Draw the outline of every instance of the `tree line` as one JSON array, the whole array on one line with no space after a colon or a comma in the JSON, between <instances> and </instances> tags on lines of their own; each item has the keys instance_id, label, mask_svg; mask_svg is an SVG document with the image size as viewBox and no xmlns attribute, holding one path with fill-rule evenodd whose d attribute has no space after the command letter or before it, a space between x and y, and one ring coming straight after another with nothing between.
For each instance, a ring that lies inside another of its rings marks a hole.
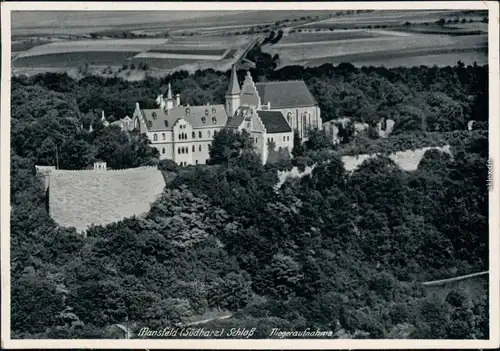
<instances>
[{"instance_id":1,"label":"tree line","mask_svg":"<svg viewBox=\"0 0 500 351\"><path fill-rule=\"evenodd\" d=\"M136 332L143 326L162 328L220 311L233 311L232 319L211 322L210 326L259 327L254 337L268 337L270 328L296 330L315 328L333 330L339 338L488 338L488 286L482 283L445 289L437 294L428 291L418 282L485 270L488 266L488 131L465 132L463 123L486 106L475 106L481 93L486 100L487 88L482 84L488 67L468 66L441 68L383 69L325 65L315 69L289 68L268 74L265 79L278 79L288 73L292 79L300 74L324 108L325 119L345 116L369 122L390 112L403 131L387 141L353 139L335 148L322 131L312 131L306 143L296 142L291 160L277 150L274 161L263 166L244 133L221 132L215 136L208 166L178 168L169 161L158 164L170 181L147 215L89 229L85 238L71 228L61 228L48 216L44 188L34 169L34 164L54 164L55 149L62 168L88 167L94 159L103 159L116 169L158 163L158 155L152 151L143 135L99 127L100 111L104 109L110 121L132 113L137 98L143 107L154 107L154 98L169 81L188 103L222 102L230 75L209 71L178 73L163 80L149 79L139 82L89 77L76 81L65 75L50 74L12 79L11 176L12 338L119 338L112 326L126 323ZM341 152L357 146L384 148L384 143L418 142L417 127L402 118L404 107L421 100L424 112L443 127L420 137L426 139L438 134L451 141L453 158L433 150L426 153L416 172L404 172L385 156L369 160L348 175L340 159ZM318 164L310 176L288 180L276 191L277 171L310 162ZM456 130L451 136L441 131Z\"/></svg>"}]
</instances>

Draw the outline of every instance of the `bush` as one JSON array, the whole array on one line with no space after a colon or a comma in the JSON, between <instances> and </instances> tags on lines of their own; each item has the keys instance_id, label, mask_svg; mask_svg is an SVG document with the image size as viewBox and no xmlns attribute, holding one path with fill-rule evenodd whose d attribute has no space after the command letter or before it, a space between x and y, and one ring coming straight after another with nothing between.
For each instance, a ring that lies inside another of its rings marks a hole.
<instances>
[{"instance_id":1,"label":"bush","mask_svg":"<svg viewBox=\"0 0 500 351\"><path fill-rule=\"evenodd\" d=\"M160 160L158 164L158 169L162 171L171 172L177 172L179 169L179 167L173 160L167 159L163 160Z\"/></svg>"}]
</instances>

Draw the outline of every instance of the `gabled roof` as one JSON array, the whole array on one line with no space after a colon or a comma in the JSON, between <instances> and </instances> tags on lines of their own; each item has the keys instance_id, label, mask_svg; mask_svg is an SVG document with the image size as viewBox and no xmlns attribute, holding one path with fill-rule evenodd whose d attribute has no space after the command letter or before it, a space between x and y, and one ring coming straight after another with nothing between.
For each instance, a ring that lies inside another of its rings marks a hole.
<instances>
[{"instance_id":1,"label":"gabled roof","mask_svg":"<svg viewBox=\"0 0 500 351\"><path fill-rule=\"evenodd\" d=\"M226 127L231 128L238 128L244 120L245 116L246 118L247 113L250 108L248 107L239 107L239 108L235 114L235 115L229 118Z\"/></svg>"},{"instance_id":2,"label":"gabled roof","mask_svg":"<svg viewBox=\"0 0 500 351\"><path fill-rule=\"evenodd\" d=\"M148 131L172 130L173 126L178 119L183 118L194 128L203 128L224 127L227 122L227 116L224 105L206 105L204 106L185 106L175 107L167 111L160 109L147 109L141 110L147 127Z\"/></svg>"},{"instance_id":3,"label":"gabled roof","mask_svg":"<svg viewBox=\"0 0 500 351\"><path fill-rule=\"evenodd\" d=\"M255 84L260 98L261 104L266 105L269 101L271 104L271 109L294 107L315 106L317 102L308 89L304 81L300 80L293 81L274 82L258 83Z\"/></svg>"},{"instance_id":4,"label":"gabled roof","mask_svg":"<svg viewBox=\"0 0 500 351\"><path fill-rule=\"evenodd\" d=\"M266 129L267 133L271 134L276 133L283 133L292 132L291 128L280 111L268 111L258 110L257 113L264 125Z\"/></svg>"}]
</instances>

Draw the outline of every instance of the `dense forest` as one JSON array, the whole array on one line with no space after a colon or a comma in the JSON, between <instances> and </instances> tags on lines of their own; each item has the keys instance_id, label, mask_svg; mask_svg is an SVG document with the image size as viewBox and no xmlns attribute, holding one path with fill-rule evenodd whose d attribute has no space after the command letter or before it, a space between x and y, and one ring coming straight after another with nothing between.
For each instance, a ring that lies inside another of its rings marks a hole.
<instances>
[{"instance_id":1,"label":"dense forest","mask_svg":"<svg viewBox=\"0 0 500 351\"><path fill-rule=\"evenodd\" d=\"M229 319L211 322L204 326L258 327L253 337L266 338L273 327L291 330L320 329L334 331L339 338L432 338L473 339L488 338L488 286L480 282L431 292L419 283L488 269L488 130L465 131L468 119L487 121L487 67L473 66L357 69L345 63L336 67L326 65L316 68L291 67L271 72L251 72L258 80L304 79L319 102L325 120L347 117L372 123L389 116L396 121L395 136L381 141L363 137L334 147L321 132L312 131L308 142L295 146L292 159L277 158L276 162L264 166L249 146L246 134L219 133L212 144L211 165L179 168L169 162L158 162L158 155L151 150L145 137L135 133L124 134L117 128L101 128L98 122L102 108L111 121L132 114L136 100L144 107L153 107L155 97L170 82L187 104L221 103L228 84L229 72L200 71L192 75L180 72L161 80L152 79L136 82L89 77L76 81L65 75L52 74L12 78L11 178L12 338L99 338L120 337L112 325L127 324L136 334L141 327L162 328L228 311L234 315ZM95 160L106 160L114 169L156 164L170 176L164 192L146 216L91 228L83 237L72 228L59 228L46 212L44 188L35 173L34 164L56 165L69 170L89 167ZM392 147L438 139L451 143L453 158L434 150L426 153L416 172L404 172L384 155L367 161L353 173L347 174L339 157L346 150ZM319 163L310 176L290 180L276 191L277 170L301 164L306 160ZM422 114L427 122L422 131Z\"/></svg>"}]
</instances>

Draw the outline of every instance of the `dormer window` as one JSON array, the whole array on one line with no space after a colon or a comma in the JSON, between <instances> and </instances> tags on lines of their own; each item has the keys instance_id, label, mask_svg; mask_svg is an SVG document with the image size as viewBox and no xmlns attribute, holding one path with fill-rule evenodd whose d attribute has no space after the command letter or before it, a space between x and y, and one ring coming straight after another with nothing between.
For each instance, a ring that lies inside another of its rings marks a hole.
<instances>
[{"instance_id":1,"label":"dormer window","mask_svg":"<svg viewBox=\"0 0 500 351\"><path fill-rule=\"evenodd\" d=\"M164 120L164 124L167 129L169 126L169 122L166 120Z\"/></svg>"},{"instance_id":2,"label":"dormer window","mask_svg":"<svg viewBox=\"0 0 500 351\"><path fill-rule=\"evenodd\" d=\"M168 115L168 111L167 107L164 107L164 111L165 115Z\"/></svg>"},{"instance_id":3,"label":"dormer window","mask_svg":"<svg viewBox=\"0 0 500 351\"><path fill-rule=\"evenodd\" d=\"M190 108L186 108L185 111L185 113L188 117L190 114Z\"/></svg>"},{"instance_id":4,"label":"dormer window","mask_svg":"<svg viewBox=\"0 0 500 351\"><path fill-rule=\"evenodd\" d=\"M152 112L152 116L154 120L155 118L156 120L157 116L156 112Z\"/></svg>"},{"instance_id":5,"label":"dormer window","mask_svg":"<svg viewBox=\"0 0 500 351\"><path fill-rule=\"evenodd\" d=\"M216 125L217 121L216 117L212 117L212 121L214 125L215 123Z\"/></svg>"},{"instance_id":6,"label":"dormer window","mask_svg":"<svg viewBox=\"0 0 500 351\"><path fill-rule=\"evenodd\" d=\"M152 128L152 121L147 121L147 126L148 128Z\"/></svg>"},{"instance_id":7,"label":"dormer window","mask_svg":"<svg viewBox=\"0 0 500 351\"><path fill-rule=\"evenodd\" d=\"M212 108L212 113L215 114L216 112L216 108L214 108L216 107Z\"/></svg>"},{"instance_id":8,"label":"dormer window","mask_svg":"<svg viewBox=\"0 0 500 351\"><path fill-rule=\"evenodd\" d=\"M209 115L209 111L207 108L205 111L205 116L208 116Z\"/></svg>"},{"instance_id":9,"label":"dormer window","mask_svg":"<svg viewBox=\"0 0 500 351\"><path fill-rule=\"evenodd\" d=\"M206 118L204 117L202 117L201 120L204 125L206 122Z\"/></svg>"}]
</instances>

